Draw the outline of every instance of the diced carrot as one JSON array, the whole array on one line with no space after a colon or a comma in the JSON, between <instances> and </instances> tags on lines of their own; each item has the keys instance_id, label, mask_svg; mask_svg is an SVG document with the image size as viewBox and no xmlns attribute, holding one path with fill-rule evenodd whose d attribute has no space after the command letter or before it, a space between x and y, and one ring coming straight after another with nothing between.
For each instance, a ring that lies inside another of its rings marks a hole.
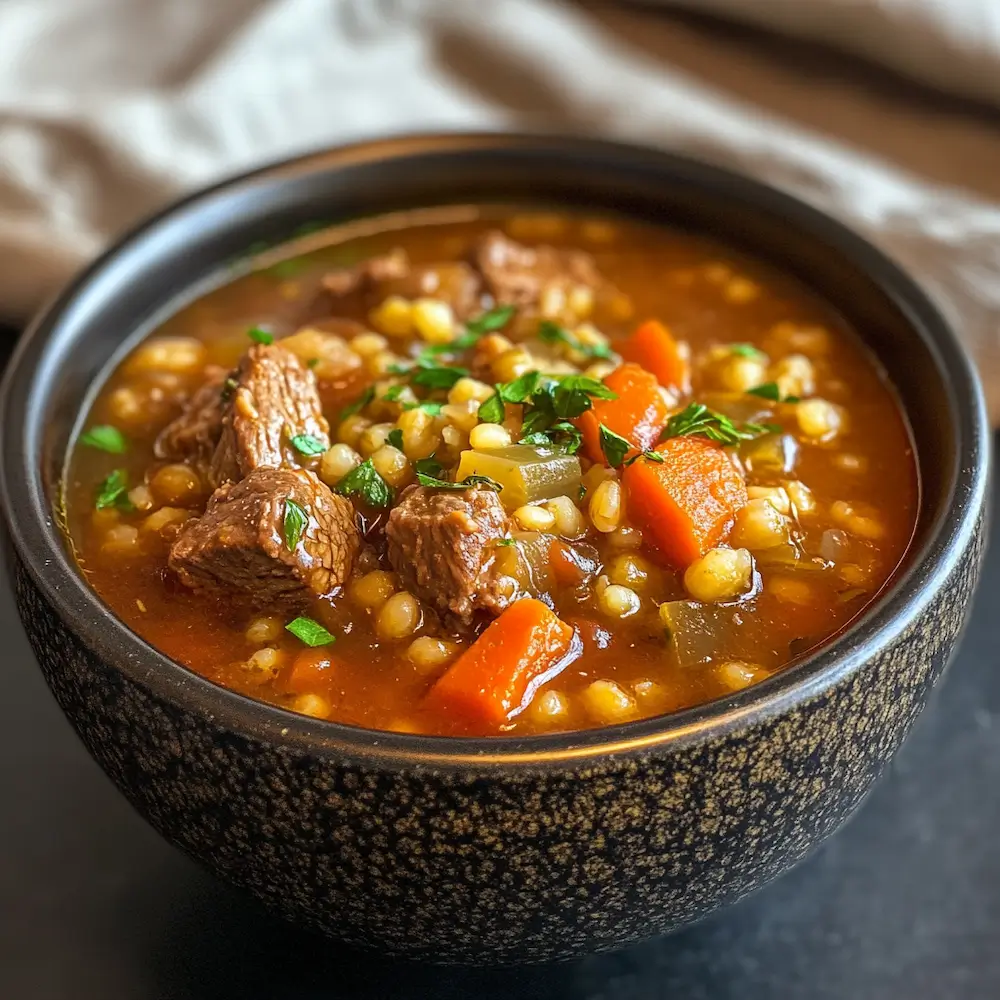
<instances>
[{"instance_id":1,"label":"diced carrot","mask_svg":"<svg viewBox=\"0 0 1000 1000\"><path fill-rule=\"evenodd\" d=\"M540 681L557 668L570 651L573 640L573 629L562 621L541 601L525 597L508 607L434 684L427 697L427 706L441 712L459 714L465 722L474 725L496 726L506 721L523 703Z\"/></svg>"},{"instance_id":2,"label":"diced carrot","mask_svg":"<svg viewBox=\"0 0 1000 1000\"><path fill-rule=\"evenodd\" d=\"M333 678L335 673L335 662L329 652L322 648L314 648L301 651L295 658L283 682L285 689L292 693L310 693L318 687L327 685Z\"/></svg>"},{"instance_id":3,"label":"diced carrot","mask_svg":"<svg viewBox=\"0 0 1000 1000\"><path fill-rule=\"evenodd\" d=\"M618 395L616 400L594 400L592 408L577 418L576 424L583 436L583 446L586 454L594 462L606 462L599 441L599 425L603 424L615 433L628 440L641 452L654 447L670 415L667 403L659 389L656 378L649 372L633 364L623 364L604 379L604 384Z\"/></svg>"},{"instance_id":4,"label":"diced carrot","mask_svg":"<svg viewBox=\"0 0 1000 1000\"><path fill-rule=\"evenodd\" d=\"M656 448L664 457L662 464L640 459L625 469L622 480L626 493L626 504L630 519L640 528L669 564L679 569L684 568L727 537L737 512L748 500L745 481L721 447L703 438L693 437L673 437Z\"/></svg>"},{"instance_id":5,"label":"diced carrot","mask_svg":"<svg viewBox=\"0 0 1000 1000\"><path fill-rule=\"evenodd\" d=\"M634 362L654 375L661 385L678 389L685 393L690 392L690 367L688 361L681 352L679 345L668 329L659 321L651 319L641 324L630 337L615 346L626 361Z\"/></svg>"}]
</instances>

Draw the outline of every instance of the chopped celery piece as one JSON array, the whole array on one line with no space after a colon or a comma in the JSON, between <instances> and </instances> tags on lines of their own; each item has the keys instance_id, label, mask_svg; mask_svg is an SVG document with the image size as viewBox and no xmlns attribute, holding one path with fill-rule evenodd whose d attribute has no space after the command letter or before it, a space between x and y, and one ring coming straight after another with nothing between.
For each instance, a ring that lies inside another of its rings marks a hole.
<instances>
[{"instance_id":1,"label":"chopped celery piece","mask_svg":"<svg viewBox=\"0 0 1000 1000\"><path fill-rule=\"evenodd\" d=\"M759 662L760 646L753 623L754 618L751 606L708 604L691 601L671 601L660 606L660 620L668 635L669 646L680 668L690 668L723 657Z\"/></svg>"},{"instance_id":2,"label":"chopped celery piece","mask_svg":"<svg viewBox=\"0 0 1000 1000\"><path fill-rule=\"evenodd\" d=\"M790 434L770 434L749 444L742 453L745 464L750 472L758 474L791 474L794 470L798 456L798 443Z\"/></svg>"},{"instance_id":3,"label":"chopped celery piece","mask_svg":"<svg viewBox=\"0 0 1000 1000\"><path fill-rule=\"evenodd\" d=\"M813 572L826 570L826 564L821 560L813 559L801 552L798 546L792 542L786 542L769 548L755 551L754 556L757 567L764 570L771 569L785 570L797 572Z\"/></svg>"},{"instance_id":4,"label":"chopped celery piece","mask_svg":"<svg viewBox=\"0 0 1000 1000\"><path fill-rule=\"evenodd\" d=\"M486 476L502 485L500 499L509 511L529 503L562 495L576 498L581 480L581 467L578 457L527 445L512 445L504 448L484 450L468 450L462 452L456 477L459 481L470 475Z\"/></svg>"}]
</instances>

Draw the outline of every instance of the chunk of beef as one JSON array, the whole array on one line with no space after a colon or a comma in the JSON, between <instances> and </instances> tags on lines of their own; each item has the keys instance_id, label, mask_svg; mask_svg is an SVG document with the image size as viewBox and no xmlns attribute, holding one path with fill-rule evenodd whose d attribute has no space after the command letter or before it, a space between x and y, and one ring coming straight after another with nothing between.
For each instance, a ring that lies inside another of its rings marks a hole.
<instances>
[{"instance_id":1,"label":"chunk of beef","mask_svg":"<svg viewBox=\"0 0 1000 1000\"><path fill-rule=\"evenodd\" d=\"M494 230L484 235L474 250L473 263L482 274L489 291L497 302L523 307L537 305L544 289L551 285L567 288L580 285L596 288L603 282L592 256L582 251L556 248L549 246L528 247L511 239L501 232Z\"/></svg>"},{"instance_id":2,"label":"chunk of beef","mask_svg":"<svg viewBox=\"0 0 1000 1000\"><path fill-rule=\"evenodd\" d=\"M294 353L277 344L254 345L242 360L226 403L220 439L211 463L210 478L214 486L238 480L257 468L273 468L301 464L301 456L290 443L293 436L308 435L319 440L325 448L329 448L329 426L323 415L314 375Z\"/></svg>"},{"instance_id":3,"label":"chunk of beef","mask_svg":"<svg viewBox=\"0 0 1000 1000\"><path fill-rule=\"evenodd\" d=\"M511 524L496 492L485 488L475 488L458 492L416 487L409 490L390 513L386 527L389 560L406 588L450 622L468 627L476 610L484 610L497 615L507 605L509 598L503 591L493 573L495 543L508 534Z\"/></svg>"},{"instance_id":4,"label":"chunk of beef","mask_svg":"<svg viewBox=\"0 0 1000 1000\"><path fill-rule=\"evenodd\" d=\"M327 273L321 280L322 288L336 298L344 297L358 291L364 292L383 282L395 279L405 278L410 272L410 263L406 252L401 248L396 248L386 254L369 258L352 267L339 269Z\"/></svg>"},{"instance_id":5,"label":"chunk of beef","mask_svg":"<svg viewBox=\"0 0 1000 1000\"><path fill-rule=\"evenodd\" d=\"M192 396L179 416L162 430L155 442L154 451L157 458L168 461L187 462L197 467L208 468L222 432L222 424L225 406L222 396L223 385L228 374L224 368L213 366L206 370L206 381Z\"/></svg>"},{"instance_id":6,"label":"chunk of beef","mask_svg":"<svg viewBox=\"0 0 1000 1000\"><path fill-rule=\"evenodd\" d=\"M242 482L225 484L214 493L203 516L185 523L170 550L169 567L187 587L257 608L295 608L304 606L312 597L329 595L345 583L361 543L351 502L334 493L309 470L264 468L250 472ZM290 499L307 514L308 522L293 549L289 549L284 527Z\"/></svg>"}]
</instances>

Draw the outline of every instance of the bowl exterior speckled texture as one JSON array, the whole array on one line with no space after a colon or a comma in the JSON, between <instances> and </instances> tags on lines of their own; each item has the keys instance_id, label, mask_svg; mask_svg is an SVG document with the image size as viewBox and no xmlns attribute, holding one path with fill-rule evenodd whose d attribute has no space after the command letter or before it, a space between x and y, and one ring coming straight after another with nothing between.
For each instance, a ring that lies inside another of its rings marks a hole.
<instances>
[{"instance_id":1,"label":"bowl exterior speckled texture","mask_svg":"<svg viewBox=\"0 0 1000 1000\"><path fill-rule=\"evenodd\" d=\"M955 647L980 570L986 526L979 511L979 526L945 584L909 627L833 686L784 714L756 719L721 736L586 762L494 768L379 767L318 750L306 752L284 747L184 710L97 658L76 638L18 561L16 577L19 608L39 662L59 703L94 757L143 816L170 841L284 915L350 943L378 947L387 953L449 961L534 962L608 949L674 929L761 886L797 862L850 816L909 730Z\"/></svg>"}]
</instances>

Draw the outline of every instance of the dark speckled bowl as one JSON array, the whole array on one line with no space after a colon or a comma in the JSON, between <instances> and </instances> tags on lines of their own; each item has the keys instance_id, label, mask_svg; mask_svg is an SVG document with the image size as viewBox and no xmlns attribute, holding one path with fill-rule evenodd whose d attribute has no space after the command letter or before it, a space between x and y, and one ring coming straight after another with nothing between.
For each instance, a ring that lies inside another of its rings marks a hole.
<instances>
[{"instance_id":1,"label":"dark speckled bowl","mask_svg":"<svg viewBox=\"0 0 1000 1000\"><path fill-rule=\"evenodd\" d=\"M244 176L182 202L129 236L78 279L24 337L4 380L0 491L8 524L20 614L54 696L92 754L139 811L169 840L289 918L341 939L398 954L450 961L534 961L607 949L679 927L759 887L801 859L849 818L900 744L949 660L963 627L984 551L988 457L987 421L976 377L954 334L914 282L868 244L822 214L751 180L665 153L589 141L518 136L447 136L394 140L321 153ZM293 715L223 690L163 657L111 616L78 574L52 512L65 451L82 405L111 358L255 241L277 241L311 218L338 219L420 205L505 199L610 208L707 232L794 272L839 307L861 329L891 372L910 416L918 451L923 499L915 539L899 581L845 635L816 655L758 686L696 709L609 729L520 740L460 740L369 732Z\"/></svg>"}]
</instances>

